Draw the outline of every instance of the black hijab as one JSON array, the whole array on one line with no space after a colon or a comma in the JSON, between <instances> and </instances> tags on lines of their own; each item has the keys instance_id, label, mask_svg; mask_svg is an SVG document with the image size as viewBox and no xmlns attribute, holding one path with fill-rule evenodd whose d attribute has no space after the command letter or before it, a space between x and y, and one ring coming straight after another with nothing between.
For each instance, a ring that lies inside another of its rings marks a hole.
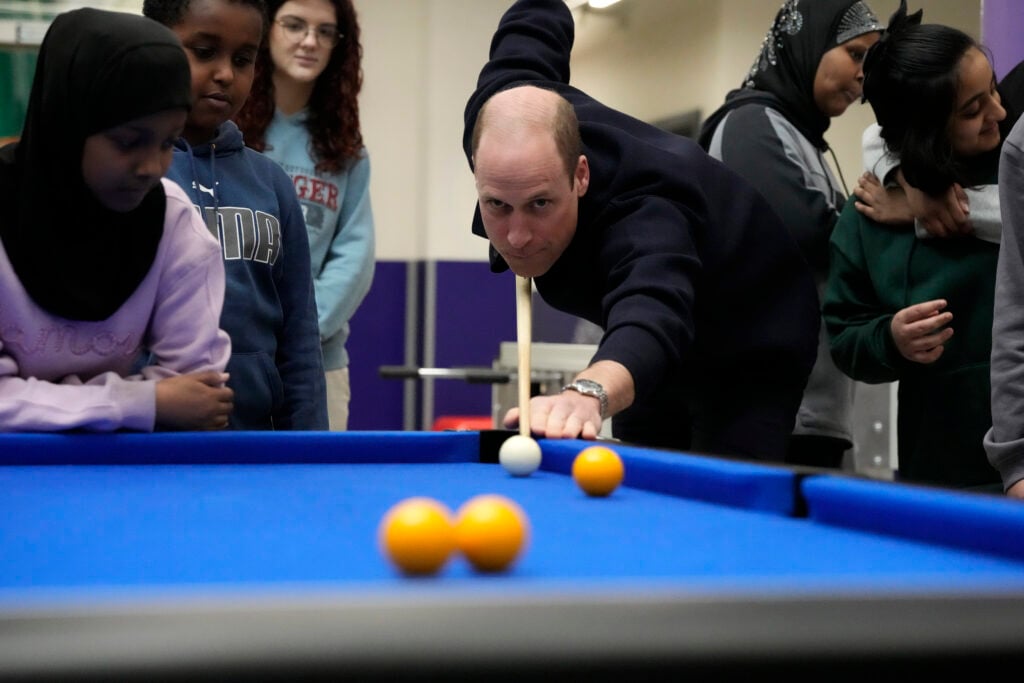
<instances>
[{"instance_id":1,"label":"black hijab","mask_svg":"<svg viewBox=\"0 0 1024 683\"><path fill-rule=\"evenodd\" d=\"M823 136L830 124L830 118L821 112L814 100L813 85L822 56L833 48L866 33L883 30L875 15L863 0L787 0L779 10L769 31L763 40L762 47L741 88L728 93L725 104L711 116L702 128L700 142L707 150L714 130L725 114L743 104L756 101L778 110L813 144L820 149L828 148Z\"/></svg>"},{"instance_id":2,"label":"black hijab","mask_svg":"<svg viewBox=\"0 0 1024 683\"><path fill-rule=\"evenodd\" d=\"M166 198L159 183L136 208L124 214L107 209L93 195L82 177L82 154L86 137L126 122L166 110L191 107L191 81L188 60L175 34L159 23L137 15L86 8L63 13L54 19L41 45L21 139L0 151L0 239L17 275L33 301L52 314L74 320L103 320L111 316L135 290L151 267L163 230Z\"/></svg>"}]
</instances>

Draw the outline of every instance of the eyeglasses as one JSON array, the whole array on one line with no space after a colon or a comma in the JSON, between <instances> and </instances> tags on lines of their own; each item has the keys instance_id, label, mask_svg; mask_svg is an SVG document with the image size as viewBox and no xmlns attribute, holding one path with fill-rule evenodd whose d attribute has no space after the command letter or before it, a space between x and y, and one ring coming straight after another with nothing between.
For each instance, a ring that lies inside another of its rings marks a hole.
<instances>
[{"instance_id":1,"label":"eyeglasses","mask_svg":"<svg viewBox=\"0 0 1024 683\"><path fill-rule=\"evenodd\" d=\"M306 21L296 17L286 17L275 22L282 28L288 38L294 42L301 42L312 31L318 44L323 47L334 48L344 36L334 25L327 24L311 27Z\"/></svg>"}]
</instances>

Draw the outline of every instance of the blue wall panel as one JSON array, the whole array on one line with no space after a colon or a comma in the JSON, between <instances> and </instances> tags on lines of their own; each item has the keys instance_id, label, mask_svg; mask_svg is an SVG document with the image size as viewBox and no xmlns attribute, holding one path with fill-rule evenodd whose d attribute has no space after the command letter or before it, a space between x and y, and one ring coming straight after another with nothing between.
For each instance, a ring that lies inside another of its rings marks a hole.
<instances>
[{"instance_id":1,"label":"blue wall panel","mask_svg":"<svg viewBox=\"0 0 1024 683\"><path fill-rule=\"evenodd\" d=\"M437 292L435 363L437 367L491 366L498 355L500 342L516 340L515 280L512 273L493 274L486 262L465 262L441 261L436 264ZM459 380L434 381L434 415L490 415L492 399L490 384L469 383Z\"/></svg>"},{"instance_id":2,"label":"blue wall panel","mask_svg":"<svg viewBox=\"0 0 1024 683\"><path fill-rule=\"evenodd\" d=\"M350 356L350 374L352 390L349 426L350 430L400 430L403 426L403 381L380 378L379 369L381 365L400 365L404 363L407 271L408 265L404 262L378 261L371 289L351 321L351 334L347 346Z\"/></svg>"},{"instance_id":3,"label":"blue wall panel","mask_svg":"<svg viewBox=\"0 0 1024 683\"><path fill-rule=\"evenodd\" d=\"M407 301L409 266L406 262L378 261L373 284L366 298L351 321L352 332L348 344L352 390L349 429L354 430L400 430L404 428L404 380L380 378L381 365L406 365L406 319L408 305L417 313L417 326L411 341L415 363L423 364L425 346L423 316L429 309L424 303L429 297L424 290L423 263L416 263L413 301ZM434 357L428 365L441 368L476 366L490 367L497 356L501 341L514 341L516 337L514 276L510 273L493 274L486 263L443 261L432 265L436 270L436 303ZM468 383L460 379L433 380L434 415L491 415L491 384ZM414 385L417 393L415 423L419 427L423 391L429 388L430 382L417 381Z\"/></svg>"}]
</instances>

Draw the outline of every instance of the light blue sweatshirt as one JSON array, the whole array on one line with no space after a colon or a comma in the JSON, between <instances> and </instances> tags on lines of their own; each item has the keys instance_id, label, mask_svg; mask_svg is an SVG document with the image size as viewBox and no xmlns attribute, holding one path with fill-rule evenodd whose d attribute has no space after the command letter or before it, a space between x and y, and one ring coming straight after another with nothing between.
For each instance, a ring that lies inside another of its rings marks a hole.
<instances>
[{"instance_id":1,"label":"light blue sweatshirt","mask_svg":"<svg viewBox=\"0 0 1024 683\"><path fill-rule=\"evenodd\" d=\"M278 110L266 132L267 147L265 154L280 164L292 180L302 208L308 235L325 371L348 367L349 359L345 345L349 336L349 321L369 290L375 268L375 248L374 225L369 192L370 164L366 150L345 170L339 173L323 173L315 170L315 162L310 155L310 138L304 123L306 114L304 110L288 117Z\"/></svg>"}]
</instances>

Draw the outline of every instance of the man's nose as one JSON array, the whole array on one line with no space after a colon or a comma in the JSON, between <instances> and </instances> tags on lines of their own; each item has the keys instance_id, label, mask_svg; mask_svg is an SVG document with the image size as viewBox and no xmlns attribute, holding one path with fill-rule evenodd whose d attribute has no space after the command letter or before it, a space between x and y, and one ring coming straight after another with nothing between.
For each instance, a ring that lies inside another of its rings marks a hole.
<instances>
[{"instance_id":1,"label":"man's nose","mask_svg":"<svg viewBox=\"0 0 1024 683\"><path fill-rule=\"evenodd\" d=\"M515 215L509 218L508 227L508 243L514 248L521 248L530 242L532 238L532 230L528 221L521 216Z\"/></svg>"}]
</instances>

